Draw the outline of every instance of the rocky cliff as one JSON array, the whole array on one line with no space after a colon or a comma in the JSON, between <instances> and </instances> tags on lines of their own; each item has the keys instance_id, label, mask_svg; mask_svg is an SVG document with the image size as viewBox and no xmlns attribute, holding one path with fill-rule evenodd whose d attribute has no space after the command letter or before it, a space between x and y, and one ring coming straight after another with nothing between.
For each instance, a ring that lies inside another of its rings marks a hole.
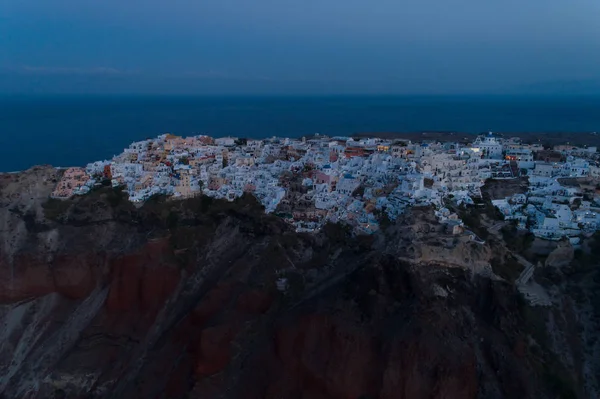
<instances>
[{"instance_id":1,"label":"rocky cliff","mask_svg":"<svg viewBox=\"0 0 600 399\"><path fill-rule=\"evenodd\" d=\"M107 187L66 202L47 199L60 172L48 167L38 167L22 173L0 175L0 396L6 398L348 398L514 398L597 397L596 379L600 369L593 361L595 317L593 289L596 276L593 262L587 264L586 286L570 279L563 262L552 261L552 274L537 277L552 287L561 304L540 313L524 304L509 279L489 266L502 263L502 271L512 267L510 254L500 242L479 243L446 234L429 209L416 209L373 237L352 237L344 227L332 224L316 235L297 234L276 217L266 215L251 196L229 203L202 198L179 201L154 200L135 208L120 192ZM570 299L574 285L578 287L579 303ZM277 288L281 278L288 282L284 291Z\"/></svg>"}]
</instances>

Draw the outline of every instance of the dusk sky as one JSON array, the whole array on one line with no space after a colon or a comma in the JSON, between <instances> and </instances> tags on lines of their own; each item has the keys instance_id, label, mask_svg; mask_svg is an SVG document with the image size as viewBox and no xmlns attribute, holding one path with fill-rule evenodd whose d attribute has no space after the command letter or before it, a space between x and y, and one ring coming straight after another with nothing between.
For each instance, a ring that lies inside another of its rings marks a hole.
<instances>
[{"instance_id":1,"label":"dusk sky","mask_svg":"<svg viewBox=\"0 0 600 399\"><path fill-rule=\"evenodd\" d=\"M0 93L164 93L168 94L361 93L381 94L398 93L491 93L568 90L600 93L600 0L495 0L198 0L2 0L0 4Z\"/></svg>"}]
</instances>

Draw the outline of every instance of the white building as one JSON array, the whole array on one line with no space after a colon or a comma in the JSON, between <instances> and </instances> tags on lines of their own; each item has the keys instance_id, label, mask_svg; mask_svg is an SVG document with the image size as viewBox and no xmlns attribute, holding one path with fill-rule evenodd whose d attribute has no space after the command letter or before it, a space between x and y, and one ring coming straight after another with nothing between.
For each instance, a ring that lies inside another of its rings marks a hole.
<instances>
[{"instance_id":1,"label":"white building","mask_svg":"<svg viewBox=\"0 0 600 399\"><path fill-rule=\"evenodd\" d=\"M502 154L503 148L502 144L498 138L497 138L490 132L489 134L484 136L480 136L473 142L472 149L477 153L482 154L483 158L496 159L502 159Z\"/></svg>"},{"instance_id":2,"label":"white building","mask_svg":"<svg viewBox=\"0 0 600 399\"><path fill-rule=\"evenodd\" d=\"M516 161L520 169L534 169L535 165L533 154L531 150L527 149L508 149L506 153L505 159L512 161Z\"/></svg>"},{"instance_id":3,"label":"white building","mask_svg":"<svg viewBox=\"0 0 600 399\"><path fill-rule=\"evenodd\" d=\"M352 194L360 185L360 181L352 176L347 175L342 178L338 182L336 187L336 191L342 194L348 195L352 195Z\"/></svg>"},{"instance_id":4,"label":"white building","mask_svg":"<svg viewBox=\"0 0 600 399\"><path fill-rule=\"evenodd\" d=\"M547 177L554 177L559 175L561 170L561 165L545 162L535 162L535 166L532 172L532 176Z\"/></svg>"}]
</instances>

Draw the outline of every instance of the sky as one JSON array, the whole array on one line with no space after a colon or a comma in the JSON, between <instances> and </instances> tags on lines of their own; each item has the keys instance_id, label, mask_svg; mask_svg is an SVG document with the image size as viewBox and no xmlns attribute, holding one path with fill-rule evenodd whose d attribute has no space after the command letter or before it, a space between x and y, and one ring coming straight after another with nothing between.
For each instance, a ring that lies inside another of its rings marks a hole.
<instances>
[{"instance_id":1,"label":"sky","mask_svg":"<svg viewBox=\"0 0 600 399\"><path fill-rule=\"evenodd\" d=\"M600 0L193 0L0 0L0 93L20 94L121 93L186 94L423 94L579 92L600 94Z\"/></svg>"}]
</instances>

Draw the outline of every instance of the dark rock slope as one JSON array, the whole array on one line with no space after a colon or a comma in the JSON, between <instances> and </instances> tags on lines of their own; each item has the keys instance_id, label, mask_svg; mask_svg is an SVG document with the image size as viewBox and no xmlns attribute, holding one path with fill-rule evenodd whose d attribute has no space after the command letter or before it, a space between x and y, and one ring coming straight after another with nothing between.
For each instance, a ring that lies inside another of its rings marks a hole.
<instances>
[{"instance_id":1,"label":"dark rock slope","mask_svg":"<svg viewBox=\"0 0 600 399\"><path fill-rule=\"evenodd\" d=\"M342 226L328 226L318 235L295 234L283 221L263 213L259 204L250 197L229 203L202 198L184 201L153 200L138 209L112 188L100 189L87 196L64 202L47 200L59 172L42 166L19 174L0 175L0 398L342 398L527 398L594 397L593 387L586 387L584 371L599 372L574 351L554 342L554 348L540 347L535 335L547 325L530 323L529 309L519 298L512 284L492 273L488 260L504 257L502 244L483 245L447 236L428 209L417 209L376 237L352 238ZM287 279L287 289L281 293L275 284L279 278ZM572 320L577 318L577 307L571 307ZM554 317L563 317L564 312L556 308ZM565 367L565 359L576 359ZM579 340L582 334L567 336Z\"/></svg>"}]
</instances>

